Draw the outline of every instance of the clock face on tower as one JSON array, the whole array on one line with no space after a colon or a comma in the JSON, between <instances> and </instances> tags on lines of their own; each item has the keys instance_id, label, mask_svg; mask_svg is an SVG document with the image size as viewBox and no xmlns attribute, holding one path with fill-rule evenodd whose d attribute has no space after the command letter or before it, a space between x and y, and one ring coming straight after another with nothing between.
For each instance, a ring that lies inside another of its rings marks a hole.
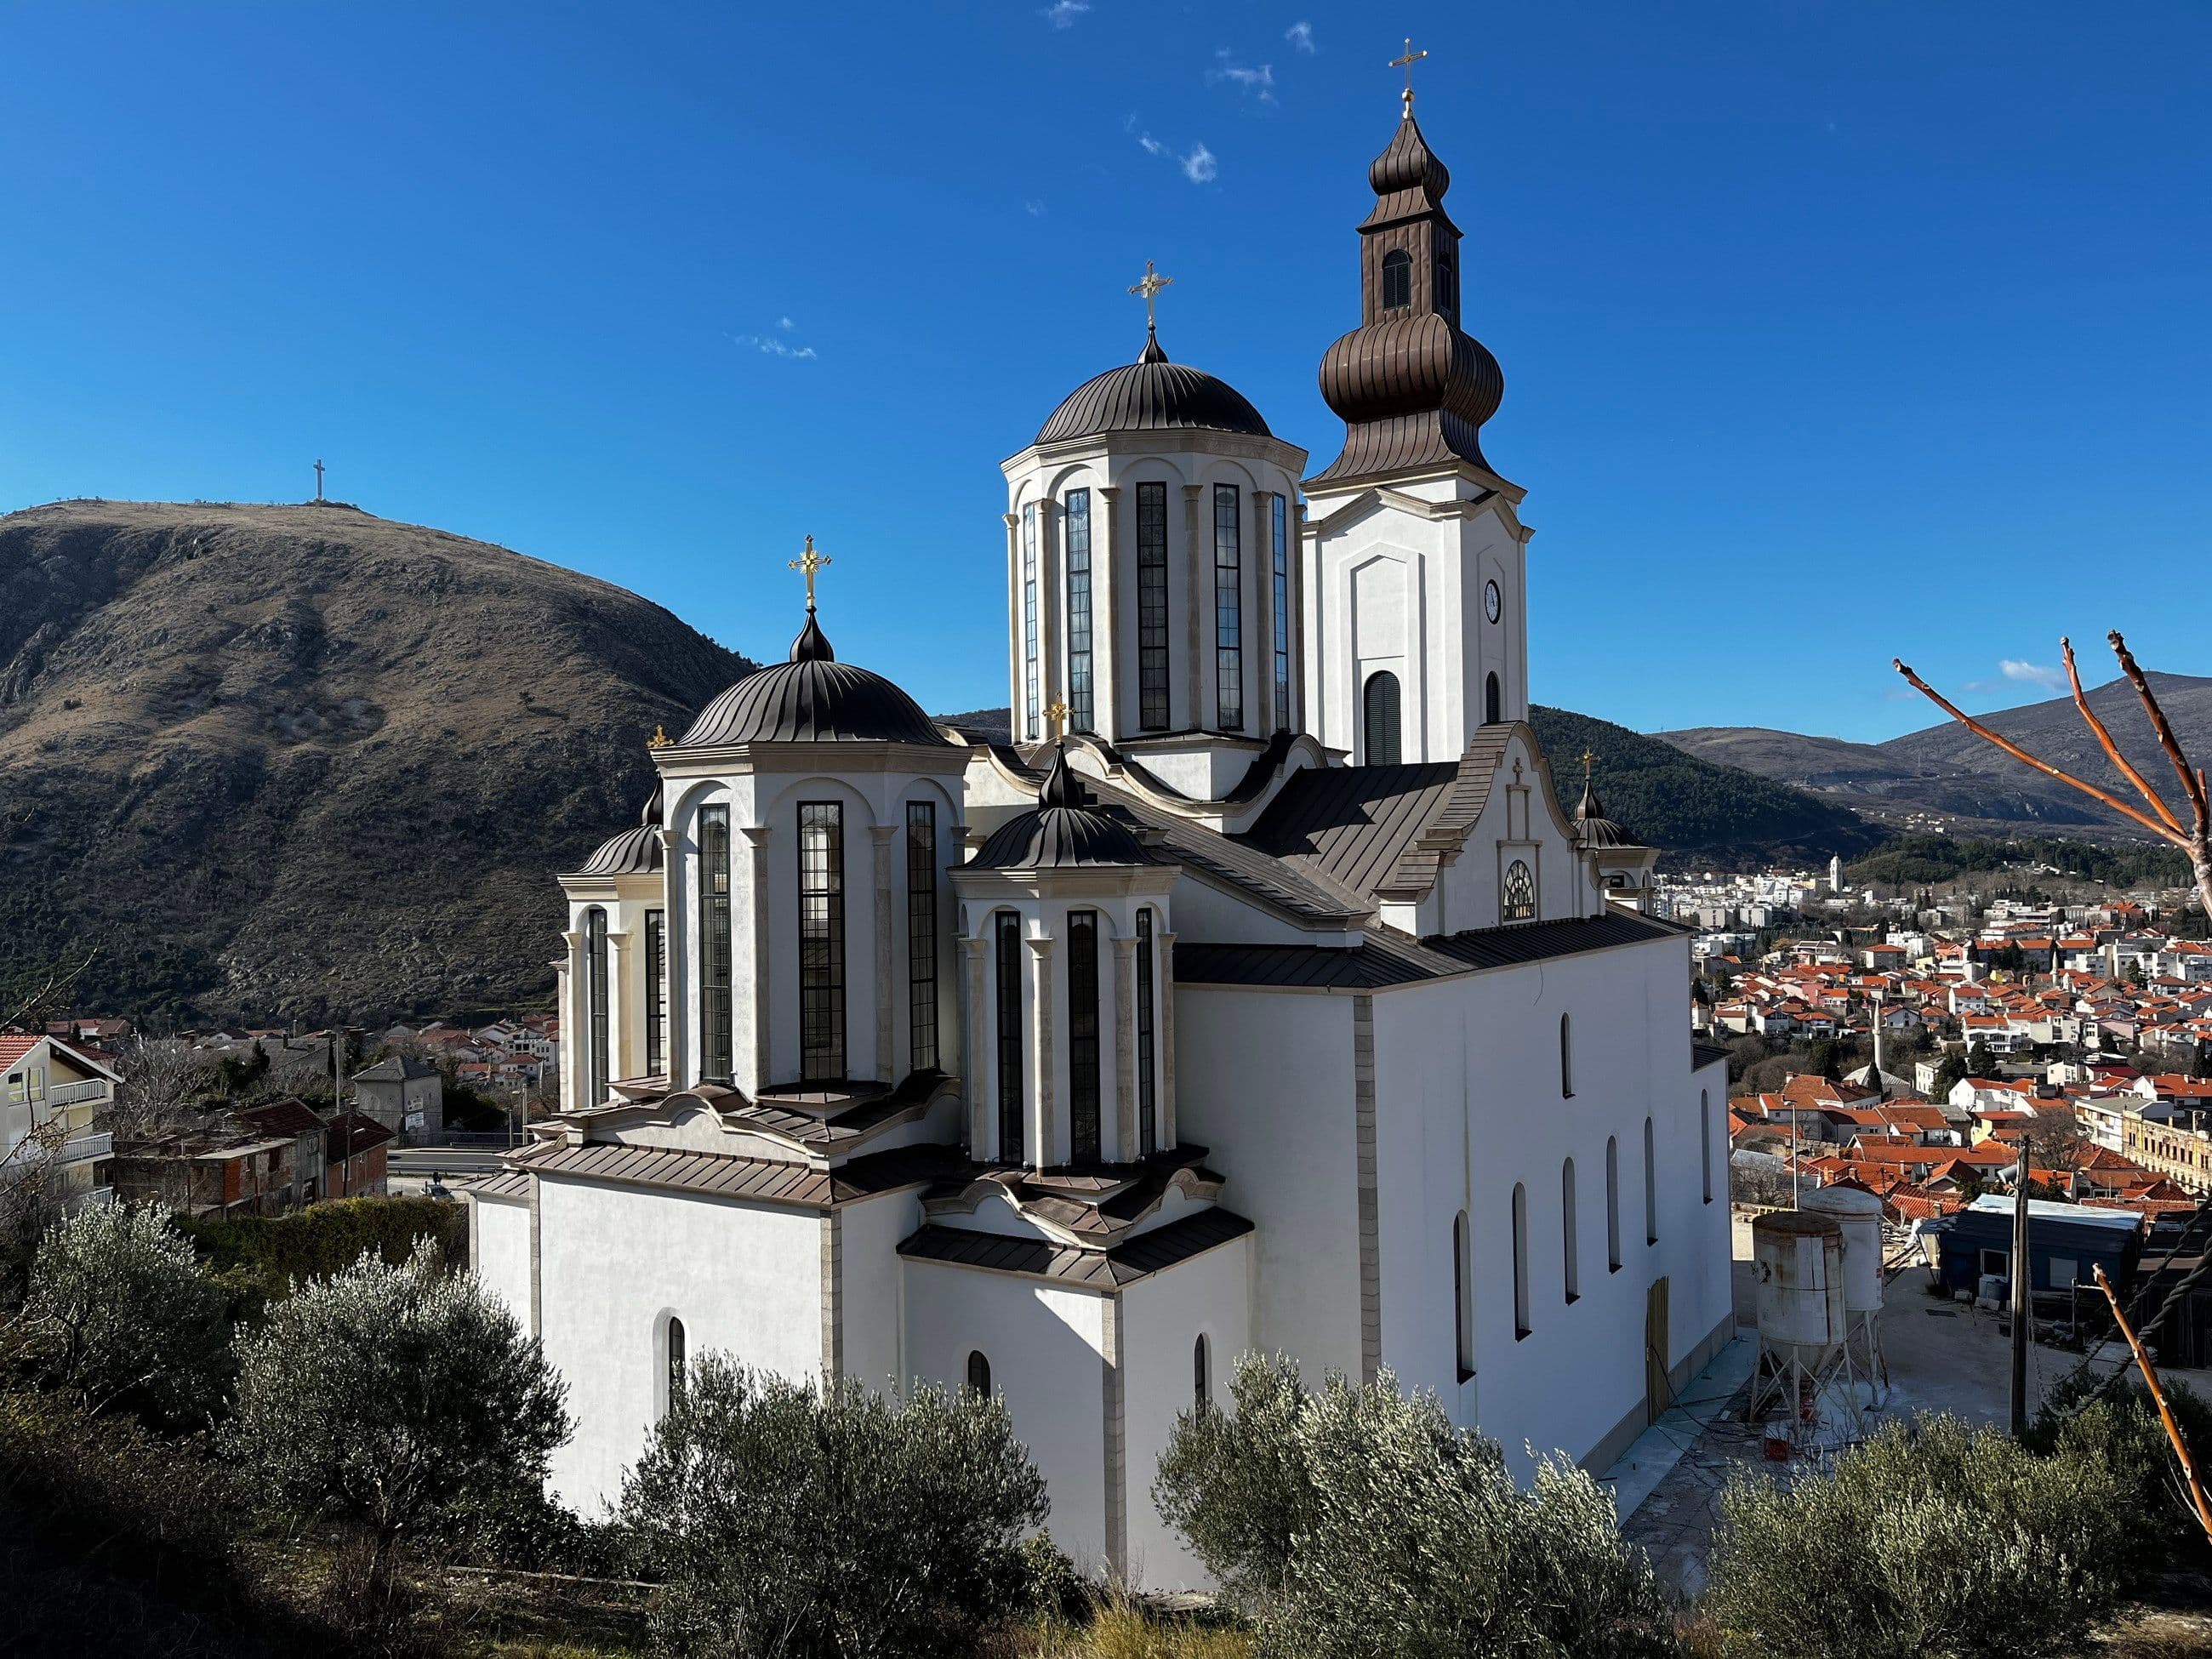
<instances>
[{"instance_id":1,"label":"clock face on tower","mask_svg":"<svg viewBox=\"0 0 2212 1659\"><path fill-rule=\"evenodd\" d=\"M1499 588L1495 580L1486 582L1484 596L1484 607L1487 619L1493 623L1498 622L1502 610L1502 599Z\"/></svg>"}]
</instances>

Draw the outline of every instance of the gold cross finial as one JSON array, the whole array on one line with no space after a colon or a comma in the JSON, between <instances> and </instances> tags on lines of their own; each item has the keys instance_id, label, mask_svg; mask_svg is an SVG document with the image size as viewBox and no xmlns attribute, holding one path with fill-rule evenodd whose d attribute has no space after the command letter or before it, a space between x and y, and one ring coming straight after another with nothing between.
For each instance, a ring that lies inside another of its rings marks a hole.
<instances>
[{"instance_id":1,"label":"gold cross finial","mask_svg":"<svg viewBox=\"0 0 2212 1659\"><path fill-rule=\"evenodd\" d=\"M673 745L673 740L666 735L664 724L657 723L655 732L646 742L649 750L657 750Z\"/></svg>"},{"instance_id":2,"label":"gold cross finial","mask_svg":"<svg viewBox=\"0 0 2212 1659\"><path fill-rule=\"evenodd\" d=\"M833 562L831 558L816 552L811 534L805 537L804 551L801 558L789 562L788 568L804 572L806 584L806 604L810 611L816 608L815 582L817 571Z\"/></svg>"},{"instance_id":3,"label":"gold cross finial","mask_svg":"<svg viewBox=\"0 0 2212 1659\"><path fill-rule=\"evenodd\" d=\"M1399 58L1391 61L1391 67L1402 67L1406 73L1406 86L1402 95L1404 113L1410 118L1413 100L1413 65L1429 55L1425 49L1417 52L1413 47L1409 36L1405 40L1405 54Z\"/></svg>"},{"instance_id":4,"label":"gold cross finial","mask_svg":"<svg viewBox=\"0 0 2212 1659\"><path fill-rule=\"evenodd\" d=\"M1064 736L1065 724L1073 712L1065 702L1054 701L1042 711L1052 729L1051 735L1056 742Z\"/></svg>"},{"instance_id":5,"label":"gold cross finial","mask_svg":"<svg viewBox=\"0 0 2212 1659\"><path fill-rule=\"evenodd\" d=\"M1595 760L1598 757L1587 748L1581 757L1585 768L1586 783L1589 779Z\"/></svg>"},{"instance_id":6,"label":"gold cross finial","mask_svg":"<svg viewBox=\"0 0 2212 1659\"><path fill-rule=\"evenodd\" d=\"M1172 283L1174 278L1157 274L1153 261L1147 259L1146 276L1138 283L1130 287L1129 293L1142 295L1146 303L1148 332L1156 327L1155 307L1156 296L1163 289Z\"/></svg>"}]
</instances>

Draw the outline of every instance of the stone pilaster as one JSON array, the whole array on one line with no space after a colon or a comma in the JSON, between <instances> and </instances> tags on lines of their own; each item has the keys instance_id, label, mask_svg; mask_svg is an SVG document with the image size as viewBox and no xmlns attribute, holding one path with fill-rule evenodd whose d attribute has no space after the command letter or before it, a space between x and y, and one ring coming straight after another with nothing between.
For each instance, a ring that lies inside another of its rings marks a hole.
<instances>
[{"instance_id":1,"label":"stone pilaster","mask_svg":"<svg viewBox=\"0 0 2212 1659\"><path fill-rule=\"evenodd\" d=\"M1094 723L1098 734L1117 744L1135 726L1133 720L1125 726L1121 716L1121 618L1117 603L1121 568L1120 487L1104 486L1094 491L1103 504L1103 518L1094 520L1091 562ZM1103 525L1103 541L1098 538Z\"/></svg>"},{"instance_id":2,"label":"stone pilaster","mask_svg":"<svg viewBox=\"0 0 2212 1659\"><path fill-rule=\"evenodd\" d=\"M842 1212L833 1206L822 1212L820 1224L821 1274L821 1343L822 1367L826 1380L833 1382L843 1375L842 1303Z\"/></svg>"},{"instance_id":3,"label":"stone pilaster","mask_svg":"<svg viewBox=\"0 0 2212 1659\"><path fill-rule=\"evenodd\" d=\"M764 826L738 826L747 850L745 890L750 925L742 933L732 916L732 1045L736 1085L749 1097L774 1080L771 1071L772 991L770 914L769 828ZM739 938L750 939L749 960L737 957ZM733 869L732 881L733 897L738 883Z\"/></svg>"},{"instance_id":4,"label":"stone pilaster","mask_svg":"<svg viewBox=\"0 0 2212 1659\"><path fill-rule=\"evenodd\" d=\"M1206 719L1206 677L1211 659L1204 646L1211 629L1211 606L1206 601L1212 590L1212 556L1209 540L1200 538L1200 505L1205 486L1184 485L1187 589L1187 675L1188 717L1184 724L1188 729L1208 729L1214 723Z\"/></svg>"},{"instance_id":5,"label":"stone pilaster","mask_svg":"<svg viewBox=\"0 0 2212 1659\"><path fill-rule=\"evenodd\" d=\"M1163 932L1156 937L1156 993L1158 998L1158 1041L1160 1073L1158 1143L1164 1149L1179 1146L1176 1080L1176 980L1174 968L1175 933Z\"/></svg>"},{"instance_id":6,"label":"stone pilaster","mask_svg":"<svg viewBox=\"0 0 2212 1659\"><path fill-rule=\"evenodd\" d=\"M981 1163L993 1155L992 1118L990 1115L996 1083L994 1069L987 1063L988 1047L983 1037L986 1018L986 956L988 941L981 937L961 939L963 957L961 976L961 1036L967 1085L969 1157Z\"/></svg>"},{"instance_id":7,"label":"stone pilaster","mask_svg":"<svg viewBox=\"0 0 2212 1659\"><path fill-rule=\"evenodd\" d=\"M1115 1058L1117 1160L1133 1163L1139 1155L1135 1025L1137 991L1136 956L1138 939L1133 935L1113 939L1115 958Z\"/></svg>"},{"instance_id":8,"label":"stone pilaster","mask_svg":"<svg viewBox=\"0 0 2212 1659\"><path fill-rule=\"evenodd\" d=\"M876 961L875 1075L887 1084L894 1084L905 1075L906 1068L894 1051L896 931L894 927L893 850L902 825L872 825Z\"/></svg>"},{"instance_id":9,"label":"stone pilaster","mask_svg":"<svg viewBox=\"0 0 2212 1659\"><path fill-rule=\"evenodd\" d=\"M1251 490L1248 502L1252 532L1244 538L1248 548L1256 548L1258 558L1245 557L1246 565L1255 567L1258 602L1252 613L1257 621L1255 649L1246 649L1247 682L1261 688L1258 701L1249 704L1245 729L1249 734L1263 738L1270 737L1283 720L1275 707L1273 545L1270 491ZM1256 654L1258 675L1250 672ZM1254 637L1254 630L1247 630L1247 639Z\"/></svg>"},{"instance_id":10,"label":"stone pilaster","mask_svg":"<svg viewBox=\"0 0 2212 1659\"><path fill-rule=\"evenodd\" d=\"M1126 1584L1128 1573L1127 1528L1126 1416L1121 1297L1115 1292L1102 1297L1102 1380L1105 1533L1103 1548L1109 1582Z\"/></svg>"},{"instance_id":11,"label":"stone pilaster","mask_svg":"<svg viewBox=\"0 0 2212 1659\"><path fill-rule=\"evenodd\" d=\"M1030 1167L1044 1168L1062 1161L1055 1132L1056 1111L1054 1032L1054 1012L1055 1000L1054 964L1057 939L1048 937L1031 937L1025 939L1032 958L1031 1010L1032 1063L1027 1069L1029 1097L1026 1106L1030 1133Z\"/></svg>"},{"instance_id":12,"label":"stone pilaster","mask_svg":"<svg viewBox=\"0 0 2212 1659\"><path fill-rule=\"evenodd\" d=\"M1291 506L1291 520L1286 531L1289 540L1289 610L1291 665L1291 692L1292 704L1291 729L1301 731L1309 729L1304 714L1306 651L1308 644L1304 629L1304 568L1307 510L1303 501L1294 501Z\"/></svg>"},{"instance_id":13,"label":"stone pilaster","mask_svg":"<svg viewBox=\"0 0 2212 1659\"><path fill-rule=\"evenodd\" d=\"M1362 1382L1373 1382L1382 1364L1382 1330L1379 1255L1379 1222L1373 1008L1370 994L1353 998L1352 1063L1359 1268L1359 1305Z\"/></svg>"},{"instance_id":14,"label":"stone pilaster","mask_svg":"<svg viewBox=\"0 0 2212 1659\"><path fill-rule=\"evenodd\" d=\"M1024 741L1027 734L1024 723L1025 709L1022 568L1018 514L1011 511L1003 515L1007 528L1008 568L1009 666L1012 693L1010 702L1010 729L1015 743Z\"/></svg>"},{"instance_id":15,"label":"stone pilaster","mask_svg":"<svg viewBox=\"0 0 2212 1659\"><path fill-rule=\"evenodd\" d=\"M1037 503L1038 535L1039 640L1041 679L1041 709L1065 701L1066 678L1062 642L1064 632L1064 573L1060 556L1059 512L1056 502L1047 497ZM1051 723L1041 716L1040 737L1050 737Z\"/></svg>"},{"instance_id":16,"label":"stone pilaster","mask_svg":"<svg viewBox=\"0 0 2212 1659\"><path fill-rule=\"evenodd\" d=\"M684 843L674 831L664 826L658 833L663 854L664 884L663 888L665 1005L663 1034L664 1060L672 1088L681 1088L697 1079L690 1059L694 1010L690 998L682 994L686 987L696 988L696 975L691 972L692 953L690 924L696 918L696 906L686 882Z\"/></svg>"},{"instance_id":17,"label":"stone pilaster","mask_svg":"<svg viewBox=\"0 0 2212 1659\"><path fill-rule=\"evenodd\" d=\"M586 1058L590 1036L588 1013L588 976L583 967L583 933L574 929L562 933L566 957L559 975L560 1007L562 1023L560 1043L561 1091L564 1110L576 1110L589 1103L583 1098L589 1087Z\"/></svg>"}]
</instances>

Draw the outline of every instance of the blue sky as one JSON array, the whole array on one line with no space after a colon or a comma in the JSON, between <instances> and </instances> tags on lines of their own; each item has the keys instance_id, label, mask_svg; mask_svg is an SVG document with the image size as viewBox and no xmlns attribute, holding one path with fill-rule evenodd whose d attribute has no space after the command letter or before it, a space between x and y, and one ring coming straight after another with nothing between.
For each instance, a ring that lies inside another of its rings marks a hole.
<instances>
[{"instance_id":1,"label":"blue sky","mask_svg":"<svg viewBox=\"0 0 2212 1659\"><path fill-rule=\"evenodd\" d=\"M653 597L734 648L779 655L800 617L788 559L810 532L832 556L823 615L842 655L893 674L935 709L1003 702L1000 462L1071 387L1141 345L1141 304L1123 292L1151 257L1176 281L1161 301L1164 344L1234 383L1321 465L1340 434L1313 386L1320 351L1356 319L1354 227L1396 113L1398 36L1417 36L1423 127L1453 169L1470 327L1503 361L1508 389L1485 447L1529 495L1533 695L1640 727L1756 723L1871 739L1928 723L1887 666L1896 652L1979 708L2039 697L2061 631L2093 641L2117 623L2153 667L2209 673L2201 577L2211 510L2212 9L2178 0L2112 9L1957 0L1482 6L1149 5L1113 0L878 9L386 3L0 6L0 511L60 497L301 499L321 455L337 496L593 572Z\"/></svg>"}]
</instances>

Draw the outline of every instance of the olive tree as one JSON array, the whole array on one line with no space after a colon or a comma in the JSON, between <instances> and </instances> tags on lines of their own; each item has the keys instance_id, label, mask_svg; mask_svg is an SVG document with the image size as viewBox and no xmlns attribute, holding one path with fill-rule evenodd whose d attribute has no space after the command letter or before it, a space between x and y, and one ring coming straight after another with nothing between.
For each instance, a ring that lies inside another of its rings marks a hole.
<instances>
[{"instance_id":1,"label":"olive tree","mask_svg":"<svg viewBox=\"0 0 2212 1659\"><path fill-rule=\"evenodd\" d=\"M203 1269L192 1246L155 1206L88 1206L51 1227L37 1248L17 1328L24 1356L39 1382L78 1390L95 1412L120 1405L167 1427L204 1426L222 1408L231 1368L228 1293Z\"/></svg>"},{"instance_id":2,"label":"olive tree","mask_svg":"<svg viewBox=\"0 0 2212 1659\"><path fill-rule=\"evenodd\" d=\"M571 1434L563 1385L507 1306L469 1274L444 1273L434 1246L423 1240L406 1262L392 1266L366 1251L350 1269L307 1282L270 1310L266 1324L241 1346L235 1409L224 1444L274 1504L301 1517L326 1516L357 1522L374 1536L377 1566L386 1570L401 1537L465 1498L477 1502L498 1491L534 1492L542 1487L550 1455Z\"/></svg>"},{"instance_id":3,"label":"olive tree","mask_svg":"<svg viewBox=\"0 0 2212 1659\"><path fill-rule=\"evenodd\" d=\"M1610 1497L1564 1457L1540 1460L1530 1491L1516 1486L1495 1443L1452 1425L1432 1395L1404 1396L1388 1370L1364 1387L1332 1375L1317 1394L1306 1392L1291 1360L1247 1356L1231 1383L1231 1413L1198 1409L1179 1419L1152 1488L1155 1502L1226 1590L1261 1618L1267 1650L1322 1659L1361 1659L1381 1652L1429 1659L1497 1654L1551 1659L1629 1659L1676 1652L1670 1613L1645 1560L1622 1542Z\"/></svg>"},{"instance_id":4,"label":"olive tree","mask_svg":"<svg viewBox=\"0 0 2212 1659\"><path fill-rule=\"evenodd\" d=\"M623 1485L620 1511L641 1567L665 1583L654 1632L666 1651L729 1659L918 1659L974 1652L975 1633L1020 1577L1019 1538L1048 1512L1042 1479L1015 1437L1003 1401L922 1387L903 1400L851 1382L790 1382L709 1352L696 1363Z\"/></svg>"},{"instance_id":5,"label":"olive tree","mask_svg":"<svg viewBox=\"0 0 2212 1659\"><path fill-rule=\"evenodd\" d=\"M2115 1603L2124 1568L2136 1491L2107 1459L2080 1450L2041 1457L1996 1431L1944 1416L1890 1424L1835 1459L1832 1475L1805 1475L1786 1488L1758 1476L1743 1477L1724 1494L1707 1604L1729 1653L1773 1659L2021 1659L2081 1651L2088 1631Z\"/></svg>"}]
</instances>

